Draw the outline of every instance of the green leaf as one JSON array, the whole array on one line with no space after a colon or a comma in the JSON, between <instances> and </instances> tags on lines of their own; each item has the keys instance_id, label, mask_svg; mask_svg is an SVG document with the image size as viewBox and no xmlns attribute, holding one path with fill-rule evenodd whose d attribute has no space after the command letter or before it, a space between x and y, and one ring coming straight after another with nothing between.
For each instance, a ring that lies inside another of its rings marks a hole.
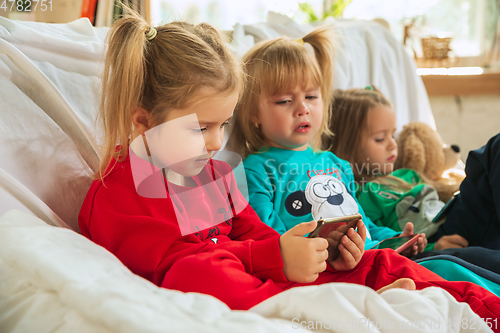
<instances>
[{"instance_id":1,"label":"green leaf","mask_svg":"<svg viewBox=\"0 0 500 333\"><path fill-rule=\"evenodd\" d=\"M309 21L310 22L314 22L318 21L318 18L314 12L312 5L308 3L304 2L305 3L299 3L299 10L300 10L308 15Z\"/></svg>"},{"instance_id":2,"label":"green leaf","mask_svg":"<svg viewBox=\"0 0 500 333\"><path fill-rule=\"evenodd\" d=\"M325 18L329 16L336 17L340 17L342 16L345 9L352 1L353 0L337 0L332 3L332 4L329 10L324 13L323 18Z\"/></svg>"}]
</instances>

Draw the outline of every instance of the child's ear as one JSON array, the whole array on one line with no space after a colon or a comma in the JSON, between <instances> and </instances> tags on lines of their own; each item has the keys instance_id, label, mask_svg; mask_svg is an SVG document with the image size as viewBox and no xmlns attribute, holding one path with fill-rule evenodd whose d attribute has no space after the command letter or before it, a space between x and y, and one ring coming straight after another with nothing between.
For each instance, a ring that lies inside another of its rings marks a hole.
<instances>
[{"instance_id":1,"label":"child's ear","mask_svg":"<svg viewBox=\"0 0 500 333\"><path fill-rule=\"evenodd\" d=\"M150 113L148 112L143 108L138 106L133 112L132 120L134 128L140 135L145 134L143 133L149 129L149 125Z\"/></svg>"}]
</instances>

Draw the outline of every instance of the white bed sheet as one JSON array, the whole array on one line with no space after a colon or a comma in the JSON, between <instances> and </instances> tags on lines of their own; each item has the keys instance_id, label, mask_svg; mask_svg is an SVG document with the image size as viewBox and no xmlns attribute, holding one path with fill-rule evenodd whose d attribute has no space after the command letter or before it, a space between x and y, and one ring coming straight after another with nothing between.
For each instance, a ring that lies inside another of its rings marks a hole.
<instances>
[{"instance_id":1,"label":"white bed sheet","mask_svg":"<svg viewBox=\"0 0 500 333\"><path fill-rule=\"evenodd\" d=\"M477 322L478 332L490 332L488 328L466 303L457 303L444 289L430 288L415 292L398 289L388 291L380 295L369 288L353 284L337 283L291 289L267 300L248 311L231 311L225 304L210 296L194 293L186 293L160 288L130 272L121 262L106 250L73 231L48 225L41 220L27 213L13 210L0 217L0 331L5 333L32 332L118 332L122 333L175 332L301 332L313 327L325 332L394 332L402 329L406 332L461 332L461 320ZM448 319L453 319L454 327L447 327Z\"/></svg>"}]
</instances>

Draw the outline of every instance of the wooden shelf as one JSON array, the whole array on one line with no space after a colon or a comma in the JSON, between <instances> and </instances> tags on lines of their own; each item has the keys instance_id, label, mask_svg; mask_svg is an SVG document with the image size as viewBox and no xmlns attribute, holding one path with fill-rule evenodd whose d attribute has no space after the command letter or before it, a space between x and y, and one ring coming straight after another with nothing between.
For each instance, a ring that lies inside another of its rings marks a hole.
<instances>
[{"instance_id":1,"label":"wooden shelf","mask_svg":"<svg viewBox=\"0 0 500 333\"><path fill-rule=\"evenodd\" d=\"M483 73L478 75L423 75L421 76L429 96L451 96L474 95L500 95L500 68L483 69ZM416 58L415 61L418 68L443 68L470 67L481 67L485 62L485 56L480 56L476 57L456 57L439 60L431 59Z\"/></svg>"},{"instance_id":2,"label":"wooden shelf","mask_svg":"<svg viewBox=\"0 0 500 333\"><path fill-rule=\"evenodd\" d=\"M421 77L427 90L428 96L450 96L473 95L500 95L500 72L495 72L489 73L488 72L478 75L425 75Z\"/></svg>"}]
</instances>

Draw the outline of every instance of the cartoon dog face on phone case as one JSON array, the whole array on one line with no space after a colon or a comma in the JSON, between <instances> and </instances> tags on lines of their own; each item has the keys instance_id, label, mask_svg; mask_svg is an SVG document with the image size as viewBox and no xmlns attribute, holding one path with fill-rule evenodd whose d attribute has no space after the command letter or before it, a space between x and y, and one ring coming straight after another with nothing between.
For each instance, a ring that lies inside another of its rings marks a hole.
<instances>
[{"instance_id":1,"label":"cartoon dog face on phone case","mask_svg":"<svg viewBox=\"0 0 500 333\"><path fill-rule=\"evenodd\" d=\"M358 213L358 206L355 200L341 181L330 175L315 175L308 183L305 192L306 199L312 206L312 216L317 222L319 219L326 218L350 215Z\"/></svg>"}]
</instances>

